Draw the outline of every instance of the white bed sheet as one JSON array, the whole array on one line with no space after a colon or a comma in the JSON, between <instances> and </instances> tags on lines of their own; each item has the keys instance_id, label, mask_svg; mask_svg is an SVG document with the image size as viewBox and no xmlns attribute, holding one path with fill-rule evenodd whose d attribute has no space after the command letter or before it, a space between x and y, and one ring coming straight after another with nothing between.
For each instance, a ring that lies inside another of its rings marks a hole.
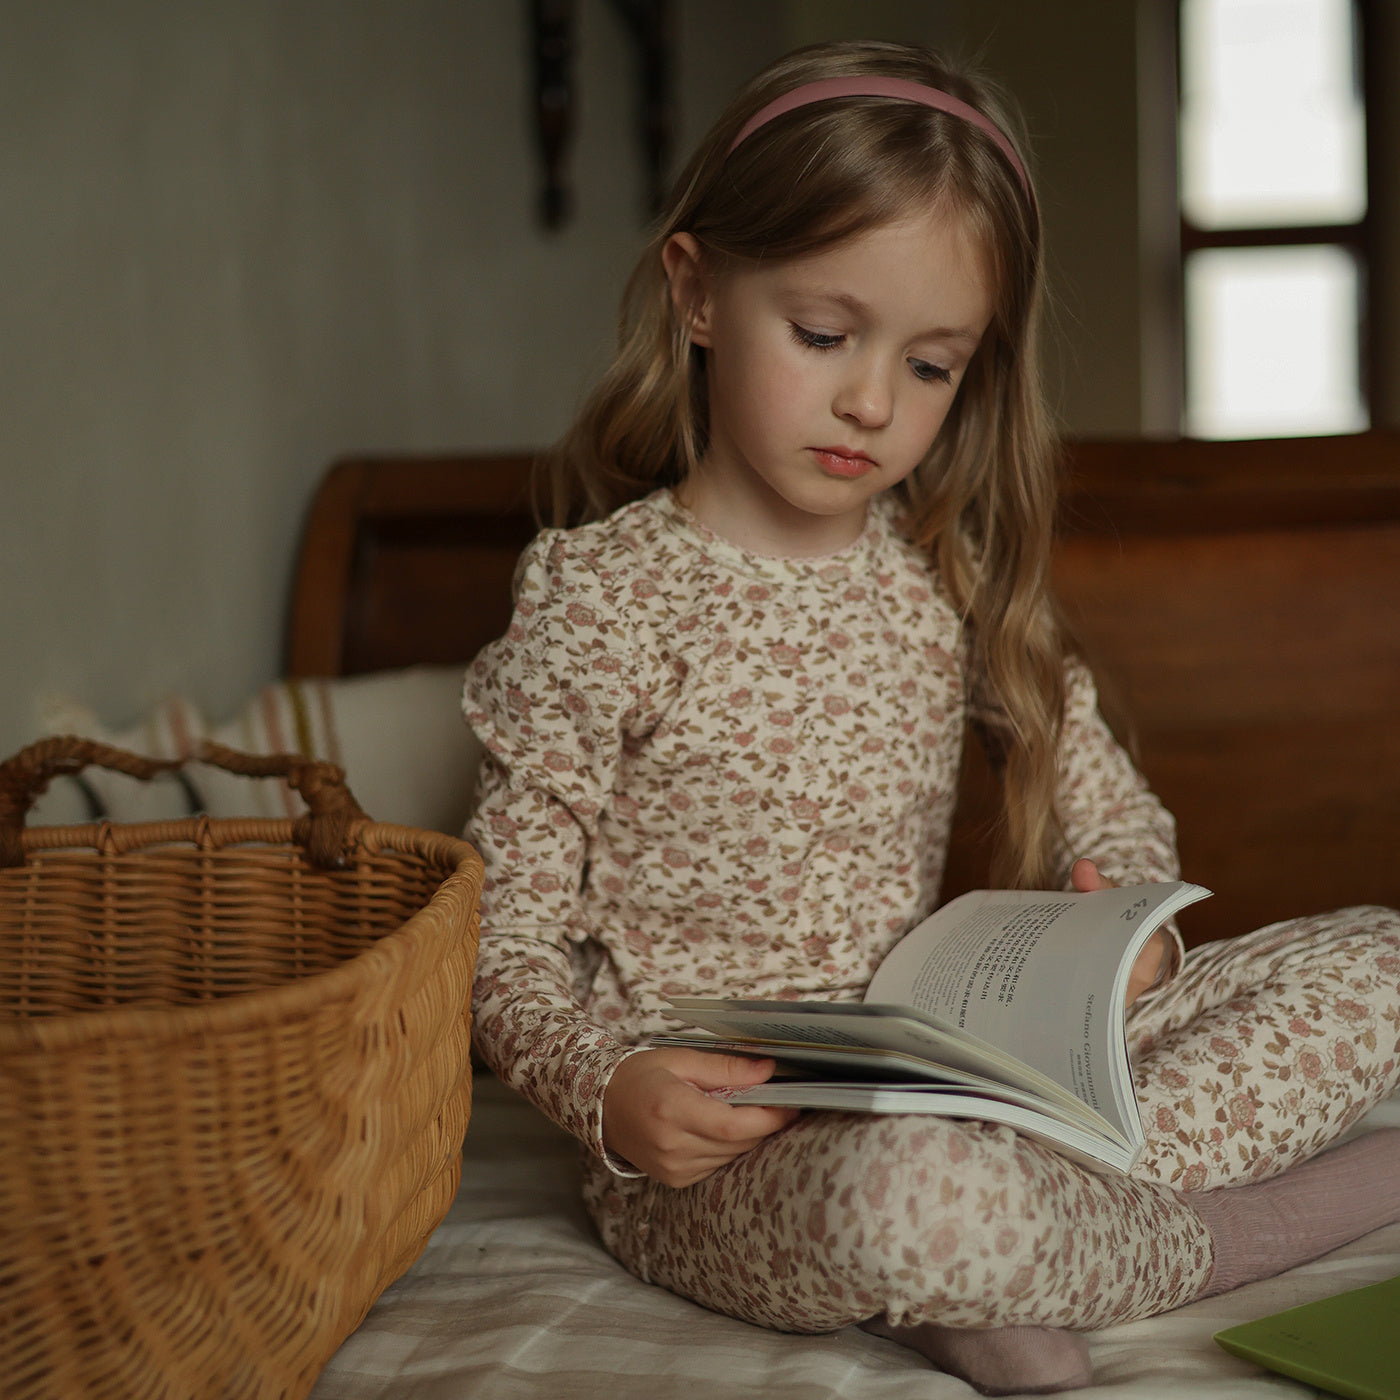
<instances>
[{"instance_id":1,"label":"white bed sheet","mask_svg":"<svg viewBox=\"0 0 1400 1400\"><path fill-rule=\"evenodd\" d=\"M903 1348L853 1329L812 1338L774 1333L720 1316L632 1278L603 1251L579 1202L574 1142L496 1080L481 1072L465 1147L462 1189L419 1261L383 1296L331 1361L312 1393L312 1400L732 1400L907 1400L969 1400L976 1392ZM1400 1224L1279 1277L1165 1315L1090 1334L1095 1384L1072 1394L1110 1400L1198 1397L1204 1400L1296 1400L1319 1393L1227 1355L1210 1339L1224 1327L1400 1273ZM1400 1125L1400 1098L1391 1098L1354 1131Z\"/></svg>"}]
</instances>

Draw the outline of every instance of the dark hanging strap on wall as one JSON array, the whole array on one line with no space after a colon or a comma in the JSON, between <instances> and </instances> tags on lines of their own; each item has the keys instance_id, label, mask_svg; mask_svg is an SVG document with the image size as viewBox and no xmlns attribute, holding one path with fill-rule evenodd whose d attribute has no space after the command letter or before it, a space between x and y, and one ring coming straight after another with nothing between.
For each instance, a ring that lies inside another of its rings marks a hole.
<instances>
[{"instance_id":1,"label":"dark hanging strap on wall","mask_svg":"<svg viewBox=\"0 0 1400 1400\"><path fill-rule=\"evenodd\" d=\"M638 123L644 162L648 208L651 215L659 212L665 200L673 142L672 0L612 0L635 44L638 66Z\"/></svg>"},{"instance_id":2,"label":"dark hanging strap on wall","mask_svg":"<svg viewBox=\"0 0 1400 1400\"><path fill-rule=\"evenodd\" d=\"M544 176L540 207L545 227L556 230L570 218L573 201L568 172L568 154L573 132L576 97L574 74L576 19L574 0L531 0L537 134ZM636 51L638 79L638 126L645 171L648 212L656 213L664 200L672 150L674 121L672 44L674 0L612 0Z\"/></svg>"},{"instance_id":3,"label":"dark hanging strap on wall","mask_svg":"<svg viewBox=\"0 0 1400 1400\"><path fill-rule=\"evenodd\" d=\"M545 170L540 209L545 227L555 229L563 225L571 210L572 200L567 178L566 157L573 126L574 90L573 86L574 0L532 0L536 113L538 140Z\"/></svg>"}]
</instances>

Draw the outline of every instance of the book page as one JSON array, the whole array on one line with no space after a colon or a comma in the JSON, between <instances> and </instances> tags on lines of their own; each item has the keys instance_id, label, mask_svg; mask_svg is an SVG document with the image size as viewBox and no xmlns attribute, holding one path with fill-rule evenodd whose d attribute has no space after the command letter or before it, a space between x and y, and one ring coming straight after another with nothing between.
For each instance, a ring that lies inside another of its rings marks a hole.
<instances>
[{"instance_id":1,"label":"book page","mask_svg":"<svg viewBox=\"0 0 1400 1400\"><path fill-rule=\"evenodd\" d=\"M956 899L911 931L892 951L871 981L865 1002L910 1005L1000 1047L1071 1091L1126 1133L1137 1126L1122 1027L1127 979L1134 958L1156 927L1179 908L1208 892L1177 882L1077 894L1028 891L978 891Z\"/></svg>"}]
</instances>

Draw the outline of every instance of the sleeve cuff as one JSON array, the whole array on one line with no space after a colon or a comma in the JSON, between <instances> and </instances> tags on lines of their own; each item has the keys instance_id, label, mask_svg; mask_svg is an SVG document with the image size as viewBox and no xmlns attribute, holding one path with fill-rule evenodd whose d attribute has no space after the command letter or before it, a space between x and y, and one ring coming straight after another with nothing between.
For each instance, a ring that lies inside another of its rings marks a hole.
<instances>
[{"instance_id":1,"label":"sleeve cuff","mask_svg":"<svg viewBox=\"0 0 1400 1400\"><path fill-rule=\"evenodd\" d=\"M608 1085L618 1066L633 1055L646 1049L646 1045L636 1045L628 1048L616 1058L606 1072L597 1099L589 1146L613 1175L623 1179L637 1179L647 1175L624 1158L608 1149L603 1139L603 1107Z\"/></svg>"}]
</instances>

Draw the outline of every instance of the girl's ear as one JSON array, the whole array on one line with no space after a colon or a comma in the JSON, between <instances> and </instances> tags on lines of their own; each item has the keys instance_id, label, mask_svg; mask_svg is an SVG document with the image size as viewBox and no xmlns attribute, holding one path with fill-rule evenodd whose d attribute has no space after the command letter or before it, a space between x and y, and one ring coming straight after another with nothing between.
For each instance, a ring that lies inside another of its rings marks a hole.
<instances>
[{"instance_id":1,"label":"girl's ear","mask_svg":"<svg viewBox=\"0 0 1400 1400\"><path fill-rule=\"evenodd\" d=\"M701 244L688 232L677 232L667 239L661 254L664 270L668 280L673 309L679 324L688 329L691 343L704 347L709 347L709 327L710 307L709 280Z\"/></svg>"}]
</instances>

